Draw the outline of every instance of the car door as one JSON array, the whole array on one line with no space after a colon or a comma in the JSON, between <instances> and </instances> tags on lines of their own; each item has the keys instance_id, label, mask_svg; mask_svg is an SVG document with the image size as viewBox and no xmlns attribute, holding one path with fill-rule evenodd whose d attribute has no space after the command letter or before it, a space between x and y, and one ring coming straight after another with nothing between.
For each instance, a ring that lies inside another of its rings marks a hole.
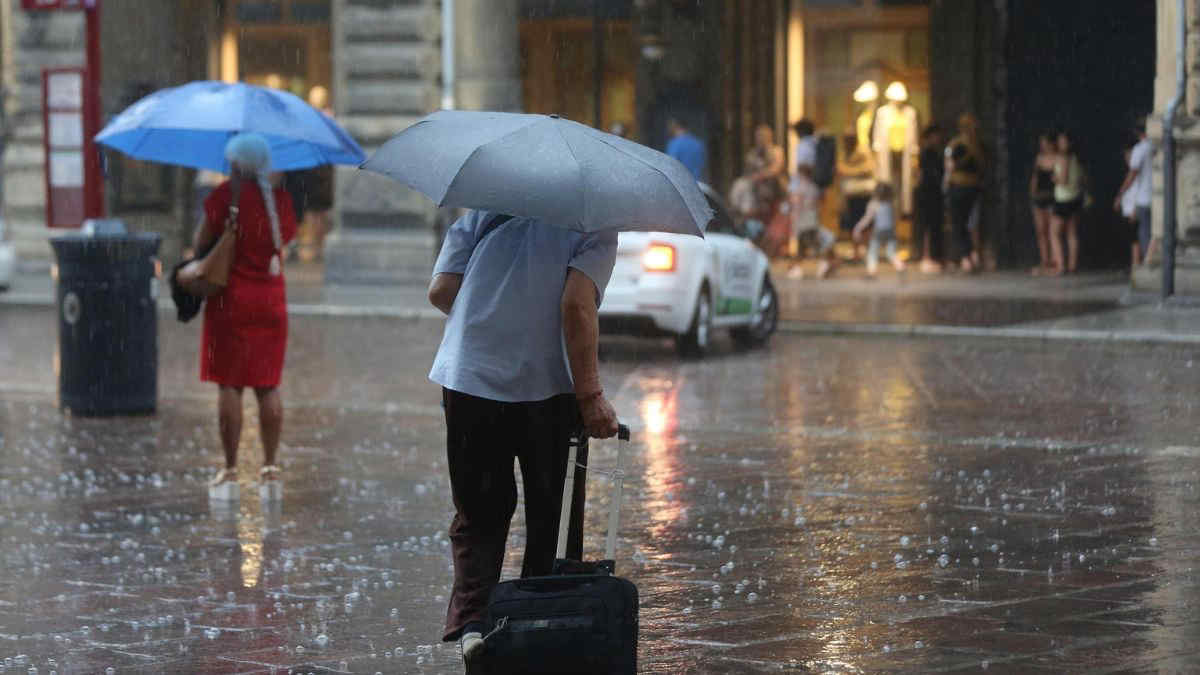
<instances>
[{"instance_id":1,"label":"car door","mask_svg":"<svg viewBox=\"0 0 1200 675\"><path fill-rule=\"evenodd\" d=\"M706 196L714 212L714 217L706 231L706 238L713 260L716 287L713 299L714 314L717 323L742 323L752 315L756 282L754 278L755 248L739 231L718 197L706 191Z\"/></svg>"}]
</instances>

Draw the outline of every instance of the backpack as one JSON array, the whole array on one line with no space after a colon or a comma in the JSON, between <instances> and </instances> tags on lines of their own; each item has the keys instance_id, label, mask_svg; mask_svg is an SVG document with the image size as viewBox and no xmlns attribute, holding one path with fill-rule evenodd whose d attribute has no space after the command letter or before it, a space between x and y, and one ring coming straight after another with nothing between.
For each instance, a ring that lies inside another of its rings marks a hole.
<instances>
[{"instance_id":1,"label":"backpack","mask_svg":"<svg viewBox=\"0 0 1200 675\"><path fill-rule=\"evenodd\" d=\"M813 170L813 181L818 187L823 189L828 187L834 182L836 171L836 158L837 152L835 140L831 135L817 136L816 147L816 158Z\"/></svg>"}]
</instances>

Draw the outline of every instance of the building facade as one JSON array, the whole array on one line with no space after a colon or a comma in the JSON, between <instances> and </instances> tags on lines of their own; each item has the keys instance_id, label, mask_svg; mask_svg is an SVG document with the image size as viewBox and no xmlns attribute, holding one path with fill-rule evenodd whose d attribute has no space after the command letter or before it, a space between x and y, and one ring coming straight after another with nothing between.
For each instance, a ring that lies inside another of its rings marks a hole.
<instances>
[{"instance_id":1,"label":"building facade","mask_svg":"<svg viewBox=\"0 0 1200 675\"><path fill-rule=\"evenodd\" d=\"M442 106L555 113L607 129L620 123L631 137L658 149L665 147L667 117L678 117L709 145L708 181L724 192L738 175L758 124L770 125L792 160L795 120L811 118L821 133L868 143L880 162L890 162L897 181L912 181L910 144L914 130L936 122L950 135L961 112L978 117L988 162L983 213L987 257L993 267L1025 266L1037 259L1026 191L1036 133L1064 126L1085 140L1083 153L1100 207L1122 178L1120 147L1138 112L1161 114L1173 83L1173 0L1102 3L1078 0L772 0L709 2L681 0L180 0L173 2L105 2L102 18L104 56L103 109L106 120L145 92L195 79L241 80L287 89L307 98L320 89L334 114L369 152L423 115ZM83 18L72 12L24 13L18 0L0 0L5 110L9 139L4 157L5 214L26 260L46 260L40 88L40 68L82 63ZM327 246L325 278L336 281L401 282L426 279L437 243L430 226L438 212L428 200L387 180L343 166L336 175L335 234ZM109 157L108 206L113 215L166 234L165 258L178 253L194 224L193 172ZM1111 209L1093 207L1085 240L1084 262L1104 266L1127 257ZM904 113L877 124L891 84L902 84ZM1193 155L1189 107L1181 137L1181 158ZM826 202L826 225L836 222L839 197L835 186ZM867 80L879 87L875 99L855 100ZM1192 211L1180 209L1185 234ZM139 36L137 48L128 48L131 33ZM1160 208L1155 209L1156 232L1161 231Z\"/></svg>"}]
</instances>

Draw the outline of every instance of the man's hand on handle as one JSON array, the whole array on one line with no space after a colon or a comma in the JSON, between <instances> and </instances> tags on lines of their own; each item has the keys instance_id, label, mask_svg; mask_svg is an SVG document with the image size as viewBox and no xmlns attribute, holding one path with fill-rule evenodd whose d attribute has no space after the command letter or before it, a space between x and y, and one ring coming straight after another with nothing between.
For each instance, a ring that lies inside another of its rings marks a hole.
<instances>
[{"instance_id":1,"label":"man's hand on handle","mask_svg":"<svg viewBox=\"0 0 1200 675\"><path fill-rule=\"evenodd\" d=\"M618 428L618 420L614 409L604 396L602 390L587 394L577 395L580 412L584 427L589 437L598 438L610 438L617 434Z\"/></svg>"}]
</instances>

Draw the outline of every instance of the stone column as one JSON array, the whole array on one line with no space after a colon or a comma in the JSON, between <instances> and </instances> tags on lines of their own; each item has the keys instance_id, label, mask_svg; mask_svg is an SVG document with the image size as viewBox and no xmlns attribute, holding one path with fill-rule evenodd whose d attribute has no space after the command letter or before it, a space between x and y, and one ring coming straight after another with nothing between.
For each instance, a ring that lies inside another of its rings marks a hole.
<instances>
[{"instance_id":1,"label":"stone column","mask_svg":"<svg viewBox=\"0 0 1200 675\"><path fill-rule=\"evenodd\" d=\"M390 137L439 107L441 67L440 49L442 3L437 0L333 0L334 99L336 115L369 155ZM336 231L327 244L325 278L331 283L427 283L437 243L432 228L436 210L426 198L390 179L342 166L337 173ZM467 109L516 110L520 108L521 86L519 75L518 0L455 0L456 86L457 107Z\"/></svg>"},{"instance_id":2,"label":"stone column","mask_svg":"<svg viewBox=\"0 0 1200 675\"><path fill-rule=\"evenodd\" d=\"M1148 125L1148 134L1155 145L1152 215L1152 240L1148 262L1134 272L1132 284L1137 291L1158 292L1162 287L1162 242L1165 229L1163 132L1163 117L1176 91L1176 61L1179 21L1187 21L1185 68L1187 81L1184 105L1177 111L1175 125L1177 176L1177 235L1175 289L1179 295L1200 295L1200 193L1188 188L1200 182L1200 103L1200 0L1187 0L1187 17L1178 16L1177 0L1157 0L1156 12L1157 36L1156 72L1154 92L1154 111Z\"/></svg>"},{"instance_id":3,"label":"stone column","mask_svg":"<svg viewBox=\"0 0 1200 675\"><path fill-rule=\"evenodd\" d=\"M456 109L472 110L521 111L522 87L519 68L518 0L455 0L455 89Z\"/></svg>"},{"instance_id":4,"label":"stone column","mask_svg":"<svg viewBox=\"0 0 1200 675\"><path fill-rule=\"evenodd\" d=\"M3 28L6 57L5 105L8 136L0 170L4 196L3 213L22 268L34 270L49 269L52 254L47 239L52 234L45 222L46 195L44 171L43 125L41 102L43 68L83 65L84 20L82 11L25 11L18 0L0 0L8 5Z\"/></svg>"}]
</instances>

